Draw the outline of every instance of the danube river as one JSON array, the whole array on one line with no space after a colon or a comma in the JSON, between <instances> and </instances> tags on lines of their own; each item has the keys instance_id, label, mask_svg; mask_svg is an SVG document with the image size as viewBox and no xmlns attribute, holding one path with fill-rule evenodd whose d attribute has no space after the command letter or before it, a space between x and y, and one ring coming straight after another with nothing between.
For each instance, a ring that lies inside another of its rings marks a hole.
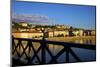
<instances>
[{"instance_id":1,"label":"danube river","mask_svg":"<svg viewBox=\"0 0 100 67\"><path fill-rule=\"evenodd\" d=\"M56 37L46 38L47 40L56 41L66 42L77 43L85 44L90 45L96 45L95 41L96 43L95 36L86 36L88 37L84 36L86 37ZM94 50L83 49L79 48L75 48L73 47L72 49L75 53L81 60L82 61L95 61L96 59L96 51ZM51 51L53 55L55 55L61 50L65 47L62 46L54 45L53 44L49 44L48 47L50 51ZM12 34L14 37L21 38L32 38L34 34L35 33L14 33ZM58 61L57 59L58 63L62 63L65 62L66 53L63 53L58 59ZM76 62L75 58L69 53L69 62ZM35 43L37 42L33 43L33 45L36 51L39 47L40 45L40 43ZM51 59L50 54L49 56L48 52L46 52L46 62L50 61ZM35 59L34 58L33 63L38 63L37 59ZM40 52L39 51L38 55L41 59L41 49ZM35 53L31 52L30 56L33 56L34 54ZM27 42L23 42L24 46L25 46ZM18 51L21 53L22 53L23 50L22 48L22 51ZM28 52L26 49L26 54ZM24 56L23 57L24 59Z\"/></svg>"}]
</instances>

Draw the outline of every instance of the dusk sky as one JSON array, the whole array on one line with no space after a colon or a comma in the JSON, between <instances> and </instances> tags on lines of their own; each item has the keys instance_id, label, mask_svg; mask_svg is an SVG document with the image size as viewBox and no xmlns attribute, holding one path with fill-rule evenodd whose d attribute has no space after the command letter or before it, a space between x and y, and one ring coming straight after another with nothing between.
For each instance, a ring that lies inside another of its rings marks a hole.
<instances>
[{"instance_id":1,"label":"dusk sky","mask_svg":"<svg viewBox=\"0 0 100 67\"><path fill-rule=\"evenodd\" d=\"M22 2L16 1L18 2L13 2L12 5L12 14L22 14L37 15L46 16L55 21L52 23L51 21L51 24L61 24L68 25L79 28L91 29L95 29L95 25L96 21L95 23L96 18L95 16L96 10L95 6L84 6L76 5L60 4L54 4L46 3L30 2Z\"/></svg>"}]
</instances>

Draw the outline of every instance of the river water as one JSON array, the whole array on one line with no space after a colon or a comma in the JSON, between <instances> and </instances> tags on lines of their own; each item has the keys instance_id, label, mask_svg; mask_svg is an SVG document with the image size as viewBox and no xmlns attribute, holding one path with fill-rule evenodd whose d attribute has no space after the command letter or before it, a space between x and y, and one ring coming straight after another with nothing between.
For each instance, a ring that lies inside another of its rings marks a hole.
<instances>
[{"instance_id":1,"label":"river water","mask_svg":"<svg viewBox=\"0 0 100 67\"><path fill-rule=\"evenodd\" d=\"M75 53L81 60L82 61L95 61L96 59L96 51L94 50L83 49L77 48L71 48ZM93 45L94 44L95 46L95 38L89 38L91 37L87 38L81 38L83 39L77 38L75 39L71 38L73 39L69 38L68 39L64 37L64 38L59 39L61 38L48 38L48 40L59 41L70 42L77 43L86 44ZM48 47L50 51L51 51L54 56L62 49L65 48L63 46L53 45L54 44L49 44ZM35 34L29 33L13 33L14 38L15 37L22 38L33 38L31 37ZM62 63L65 62L65 56L66 58L65 52L57 59L58 63ZM75 58L69 53L69 62L76 62ZM46 62L48 62L52 59L51 58L48 52L46 52ZM33 45L36 50L37 50L40 45L39 43L34 43L34 45ZM41 59L41 49L40 52L39 51L38 55ZM33 61L34 64L37 60L36 57ZM31 56L35 55L34 54L31 50ZM26 43L24 42L23 42L24 44ZM20 50L19 52L21 52ZM27 53L27 50L26 51Z\"/></svg>"}]
</instances>

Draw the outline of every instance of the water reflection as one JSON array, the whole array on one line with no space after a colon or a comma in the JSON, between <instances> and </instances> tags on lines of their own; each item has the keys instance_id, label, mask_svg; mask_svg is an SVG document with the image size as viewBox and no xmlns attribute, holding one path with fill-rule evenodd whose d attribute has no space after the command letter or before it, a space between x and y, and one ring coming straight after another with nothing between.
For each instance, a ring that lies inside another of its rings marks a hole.
<instances>
[{"instance_id":1,"label":"water reflection","mask_svg":"<svg viewBox=\"0 0 100 67\"><path fill-rule=\"evenodd\" d=\"M75 53L81 60L82 61L94 61L96 58L96 51L92 50L77 48L71 48ZM52 44L46 44L48 48L54 57L55 56L65 47L57 45L55 44L56 45ZM65 52L61 54L57 60L59 64L60 63L67 61L66 60L66 52ZM33 57L34 56L34 52L31 47L30 53L29 54L29 49L28 47L25 51L25 52L27 55L28 56ZM34 42L32 42L32 45L36 51L39 49L40 45L40 43ZM46 63L47 63L52 59L49 53L48 52L47 50L46 53ZM69 62L77 62L75 58L69 53ZM20 47L17 48L17 50L20 54L23 53L23 49L21 45ZM26 45L27 47L27 42L26 41L22 41L22 43L25 49ZM33 61L32 62L36 64L38 64L38 61L36 57L35 57ZM41 61L41 50L36 54L39 56L39 57ZM21 59L24 59L25 61L25 62L28 60L25 60L26 57L25 54L24 54ZM18 58L17 57L16 52L15 54L14 52L14 57ZM17 45L17 40L15 41L16 43Z\"/></svg>"},{"instance_id":2,"label":"water reflection","mask_svg":"<svg viewBox=\"0 0 100 67\"><path fill-rule=\"evenodd\" d=\"M68 37L61 37L57 38L59 37L55 37L53 38L47 38L47 40L56 41L68 42L75 43L88 44L92 45L93 43L95 45L96 40L95 42L95 37L90 38L92 37L86 38L78 38L74 37L76 38L72 37L74 38ZM77 48L72 48L73 51L74 49L74 51L81 60L82 58L82 61L94 61L96 58L96 51L92 50L89 50ZM46 44L53 56L57 55L64 47L62 46L60 46L52 44ZM11 34L15 37L22 38L34 38L32 37L36 34L32 33L13 33ZM66 61L66 52L65 52L57 59L58 63L61 63ZM28 47L25 51L27 55L27 56L32 57L34 56L34 52L31 47L30 53L29 54L29 49ZM32 41L32 45L36 51L37 51L40 46L40 43L35 42L33 43ZM46 51L46 63L47 63L52 59L49 53ZM75 58L69 53L69 62L76 62ZM22 47L18 47L17 49L20 54L23 53L23 48ZM36 54L39 56L39 57L41 61L41 50ZM36 64L38 64L38 61L35 57L34 60L32 62ZM22 43L24 47L25 48L27 44L27 42L23 41L22 42ZM25 62L27 62L27 60L25 60L26 56L24 54L21 59L24 59ZM13 57L17 58L17 54L15 52L13 56ZM16 45L18 42L19 41L15 41Z\"/></svg>"},{"instance_id":3,"label":"water reflection","mask_svg":"<svg viewBox=\"0 0 100 67\"><path fill-rule=\"evenodd\" d=\"M83 39L77 40L76 38L75 43L87 44L94 44L95 46L95 39Z\"/></svg>"}]
</instances>

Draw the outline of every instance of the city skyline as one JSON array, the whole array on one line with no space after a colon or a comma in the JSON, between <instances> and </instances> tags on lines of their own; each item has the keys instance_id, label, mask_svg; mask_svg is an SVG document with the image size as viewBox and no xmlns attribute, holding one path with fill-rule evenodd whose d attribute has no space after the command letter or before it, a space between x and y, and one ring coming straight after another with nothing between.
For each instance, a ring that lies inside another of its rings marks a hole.
<instances>
[{"instance_id":1,"label":"city skyline","mask_svg":"<svg viewBox=\"0 0 100 67\"><path fill-rule=\"evenodd\" d=\"M53 20L55 21L50 23L53 24L60 24L69 25L75 27L89 29L95 29L95 22L96 24L95 20L96 20L95 14L96 10L95 6L88 6L84 5L84 6L79 5L59 4L44 3L32 2L33 3L29 2L21 2L17 1L17 2L12 3L12 13L14 14L18 14L16 15L21 14L32 15L36 15L45 16L51 19L52 20Z\"/></svg>"}]
</instances>

